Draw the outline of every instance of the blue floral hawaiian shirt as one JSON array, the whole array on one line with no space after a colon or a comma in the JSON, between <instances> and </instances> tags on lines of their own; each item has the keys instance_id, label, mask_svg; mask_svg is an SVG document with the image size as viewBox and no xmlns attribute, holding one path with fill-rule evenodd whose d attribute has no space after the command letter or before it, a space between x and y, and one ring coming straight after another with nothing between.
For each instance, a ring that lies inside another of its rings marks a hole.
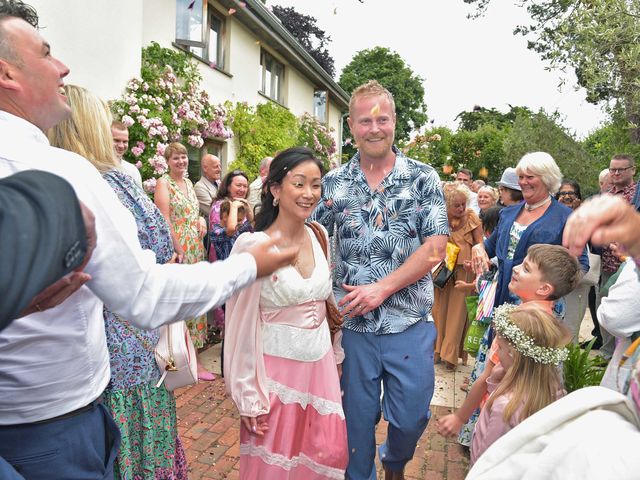
<instances>
[{"instance_id":1,"label":"blue floral hawaiian shirt","mask_svg":"<svg viewBox=\"0 0 640 480\"><path fill-rule=\"evenodd\" d=\"M334 275L334 293L338 302L346 293L341 284L362 285L373 283L385 277L400 267L431 235L449 235L447 214L439 177L432 167L410 159L393 147L396 158L395 166L375 190L371 190L360 167L359 152L345 165L328 173L323 179L323 191L321 200L312 217L325 226L337 242ZM400 333L419 321L432 321L431 312L434 298L431 275L429 274L416 282L400 290L388 298L376 309L363 316L345 319L344 327L354 331L381 334Z\"/></svg>"}]
</instances>

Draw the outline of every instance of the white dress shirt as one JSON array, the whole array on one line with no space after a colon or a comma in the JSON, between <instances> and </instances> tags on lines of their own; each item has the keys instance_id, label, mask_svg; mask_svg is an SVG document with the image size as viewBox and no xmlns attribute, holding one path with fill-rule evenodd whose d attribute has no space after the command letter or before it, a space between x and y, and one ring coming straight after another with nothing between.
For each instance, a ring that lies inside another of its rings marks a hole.
<instances>
[{"instance_id":1,"label":"white dress shirt","mask_svg":"<svg viewBox=\"0 0 640 480\"><path fill-rule=\"evenodd\" d=\"M157 265L153 252L141 249L134 219L96 169L86 159L71 152L51 147L45 135L31 123L0 110L0 178L28 169L44 170L65 178L73 187L79 199L94 213L97 236L97 246L85 270L93 278L58 307L17 319L0 333L0 425L27 423L51 418L73 411L93 401L102 393L111 377L104 330L103 303L139 328L154 328L163 324L200 315L221 304L234 292L252 282L257 274L254 258L246 253L215 263L201 262L194 265Z\"/></svg>"},{"instance_id":2,"label":"white dress shirt","mask_svg":"<svg viewBox=\"0 0 640 480\"><path fill-rule=\"evenodd\" d=\"M141 188L143 188L141 175L137 167L129 162L123 159L119 159L121 168L121 170L132 178L137 185Z\"/></svg>"}]
</instances>

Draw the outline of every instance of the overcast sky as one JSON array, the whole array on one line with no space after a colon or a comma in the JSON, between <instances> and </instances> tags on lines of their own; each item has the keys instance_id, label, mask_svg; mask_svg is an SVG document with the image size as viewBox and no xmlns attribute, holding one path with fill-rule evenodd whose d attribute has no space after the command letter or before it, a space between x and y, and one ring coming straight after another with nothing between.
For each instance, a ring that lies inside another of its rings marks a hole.
<instances>
[{"instance_id":1,"label":"overcast sky","mask_svg":"<svg viewBox=\"0 0 640 480\"><path fill-rule=\"evenodd\" d=\"M516 6L512 0L494 0L484 17L473 20L466 17L474 9L460 0L364 0L363 4L356 0L268 0L267 5L293 6L299 12L313 16L332 39L329 49L335 61L337 77L356 52L379 45L398 52L415 73L424 79L425 97L429 118L435 120L436 125L456 126L455 115L478 105L507 112L509 104L527 106L535 111L542 107L551 112L557 109L565 118L564 124L582 138L598 127L605 117L599 107L586 103L584 90L574 91L575 77L571 71L566 84L559 90L560 72L545 70L545 65L536 53L526 49L526 39L512 34L515 25L529 23L526 10Z\"/></svg>"}]
</instances>

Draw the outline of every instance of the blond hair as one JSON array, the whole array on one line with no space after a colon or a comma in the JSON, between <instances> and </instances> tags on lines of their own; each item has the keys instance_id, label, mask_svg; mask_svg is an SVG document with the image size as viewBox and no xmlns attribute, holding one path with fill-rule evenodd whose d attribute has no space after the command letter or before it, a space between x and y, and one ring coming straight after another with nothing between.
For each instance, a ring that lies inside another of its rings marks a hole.
<instances>
[{"instance_id":1,"label":"blond hair","mask_svg":"<svg viewBox=\"0 0 640 480\"><path fill-rule=\"evenodd\" d=\"M536 265L540 272L542 279L553 287L553 293L547 298L550 300L556 300L568 294L575 289L582 275L579 263L575 257L571 255L567 249L559 245L541 244L536 244L529 247L527 254L529 261Z\"/></svg>"},{"instance_id":2,"label":"blond hair","mask_svg":"<svg viewBox=\"0 0 640 480\"><path fill-rule=\"evenodd\" d=\"M375 80L371 80L359 86L352 92L349 104L349 116L353 115L353 111L356 100L361 97L379 96L383 96L387 98L389 102L394 115L395 117L395 102L390 91L383 87L380 83Z\"/></svg>"},{"instance_id":3,"label":"blond hair","mask_svg":"<svg viewBox=\"0 0 640 480\"><path fill-rule=\"evenodd\" d=\"M517 412L518 414L518 423L549 405L562 395L562 383L557 365L540 363L531 358L521 354L512 347L513 362L496 389L488 400L484 408L490 408L496 398L505 395L509 395L509 400L504 410L503 419L507 424ZM535 305L523 304L509 314L510 321L532 339L535 345L548 348L562 348L570 341L570 335L567 329L562 325L550 314ZM507 341L506 337L499 337Z\"/></svg>"},{"instance_id":4,"label":"blond hair","mask_svg":"<svg viewBox=\"0 0 640 480\"><path fill-rule=\"evenodd\" d=\"M51 145L79 154L90 162L102 173L118 168L118 163L113 145L113 140L110 128L111 122L111 115L105 103L99 98L84 88L73 85L66 85L64 89L71 108L71 117L59 123L48 131L48 137Z\"/></svg>"},{"instance_id":5,"label":"blond hair","mask_svg":"<svg viewBox=\"0 0 640 480\"><path fill-rule=\"evenodd\" d=\"M471 191L467 186L460 182L448 182L443 185L443 190L444 196L447 206L451 205L457 195L463 195L466 199L467 206L471 198Z\"/></svg>"},{"instance_id":6,"label":"blond hair","mask_svg":"<svg viewBox=\"0 0 640 480\"><path fill-rule=\"evenodd\" d=\"M499 195L498 191L494 187L487 185L485 185L479 188L477 193L480 193L481 191L489 193L494 202L498 202Z\"/></svg>"}]
</instances>

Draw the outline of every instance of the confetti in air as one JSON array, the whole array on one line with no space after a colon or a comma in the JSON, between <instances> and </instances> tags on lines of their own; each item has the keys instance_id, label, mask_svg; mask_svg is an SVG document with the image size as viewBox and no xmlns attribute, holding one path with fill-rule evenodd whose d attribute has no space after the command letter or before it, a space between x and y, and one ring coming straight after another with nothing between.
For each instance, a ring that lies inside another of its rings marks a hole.
<instances>
[{"instance_id":1,"label":"confetti in air","mask_svg":"<svg viewBox=\"0 0 640 480\"><path fill-rule=\"evenodd\" d=\"M209 64L210 67L212 68L216 68L216 66L217 66L215 61L211 61Z\"/></svg>"},{"instance_id":2,"label":"confetti in air","mask_svg":"<svg viewBox=\"0 0 640 480\"><path fill-rule=\"evenodd\" d=\"M193 10L195 2L195 0L194 0L188 5L187 9L189 10Z\"/></svg>"},{"instance_id":3,"label":"confetti in air","mask_svg":"<svg viewBox=\"0 0 640 480\"><path fill-rule=\"evenodd\" d=\"M233 15L236 11L237 10L233 8L229 8L228 13L229 15Z\"/></svg>"},{"instance_id":4,"label":"confetti in air","mask_svg":"<svg viewBox=\"0 0 640 480\"><path fill-rule=\"evenodd\" d=\"M487 168L485 167L481 167L479 171L479 176L487 178L489 174L489 172Z\"/></svg>"},{"instance_id":5,"label":"confetti in air","mask_svg":"<svg viewBox=\"0 0 640 480\"><path fill-rule=\"evenodd\" d=\"M239 2L239 6L242 8L246 8L246 3L244 2Z\"/></svg>"},{"instance_id":6,"label":"confetti in air","mask_svg":"<svg viewBox=\"0 0 640 480\"><path fill-rule=\"evenodd\" d=\"M370 112L372 116L375 116L379 114L380 112L380 108L379 104L376 103L372 108Z\"/></svg>"}]
</instances>

